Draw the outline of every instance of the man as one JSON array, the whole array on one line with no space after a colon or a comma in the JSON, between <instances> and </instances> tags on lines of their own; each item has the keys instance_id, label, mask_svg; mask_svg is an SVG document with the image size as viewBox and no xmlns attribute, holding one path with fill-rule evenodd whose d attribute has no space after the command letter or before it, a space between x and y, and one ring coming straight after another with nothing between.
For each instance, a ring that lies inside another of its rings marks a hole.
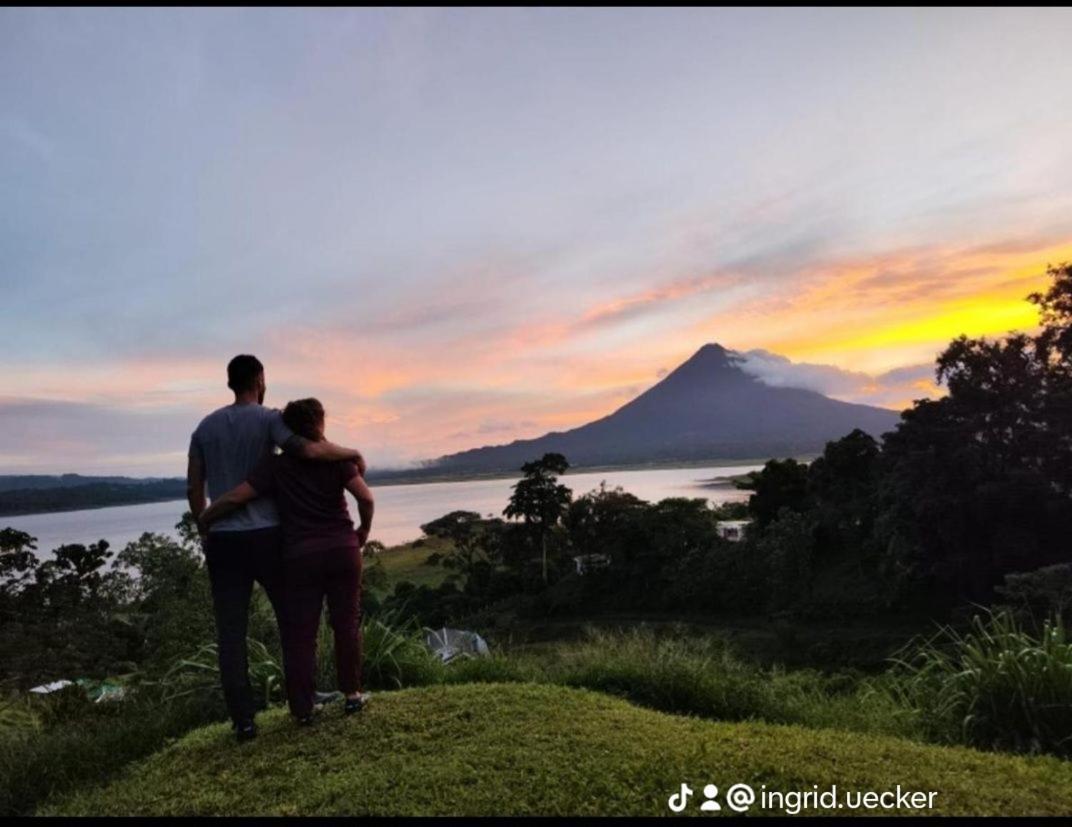
<instances>
[{"instance_id":1,"label":"man","mask_svg":"<svg viewBox=\"0 0 1072 827\"><path fill-rule=\"evenodd\" d=\"M247 631L249 607L254 580L262 585L279 619L282 557L282 536L275 504L270 498L259 498L212 525L204 541L216 620L220 677L227 706L238 739L243 742L256 736L253 697L248 675ZM325 441L313 441L294 434L283 422L280 412L263 406L266 389L264 367L254 355L238 355L227 365L228 387L234 392L234 402L204 417L191 437L187 477L188 500L193 517L198 520L206 507L205 487L213 500L243 482L258 463L278 446L288 453L308 459L328 461L353 461L363 477L366 465L360 452Z\"/></svg>"}]
</instances>

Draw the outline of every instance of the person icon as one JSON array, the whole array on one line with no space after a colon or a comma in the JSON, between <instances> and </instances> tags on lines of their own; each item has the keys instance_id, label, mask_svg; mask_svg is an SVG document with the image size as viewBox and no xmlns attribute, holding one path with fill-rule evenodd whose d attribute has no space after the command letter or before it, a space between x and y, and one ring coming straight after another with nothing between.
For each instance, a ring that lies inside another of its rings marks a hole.
<instances>
[{"instance_id":1,"label":"person icon","mask_svg":"<svg viewBox=\"0 0 1072 827\"><path fill-rule=\"evenodd\" d=\"M703 794L707 800L701 805L701 811L708 812L713 812L720 811L721 807L714 799L717 797L718 789L716 785L712 784L708 784L703 789Z\"/></svg>"}]
</instances>

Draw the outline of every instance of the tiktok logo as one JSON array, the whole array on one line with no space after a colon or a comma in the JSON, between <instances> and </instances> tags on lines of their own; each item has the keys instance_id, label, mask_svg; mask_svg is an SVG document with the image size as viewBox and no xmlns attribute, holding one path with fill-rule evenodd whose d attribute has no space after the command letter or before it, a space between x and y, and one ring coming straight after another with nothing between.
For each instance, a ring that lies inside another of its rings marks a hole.
<instances>
[{"instance_id":1,"label":"tiktok logo","mask_svg":"<svg viewBox=\"0 0 1072 827\"><path fill-rule=\"evenodd\" d=\"M681 813L687 808L689 797L693 795L693 790L682 782L680 792L671 795L668 800L668 805L670 810L675 813Z\"/></svg>"}]
</instances>

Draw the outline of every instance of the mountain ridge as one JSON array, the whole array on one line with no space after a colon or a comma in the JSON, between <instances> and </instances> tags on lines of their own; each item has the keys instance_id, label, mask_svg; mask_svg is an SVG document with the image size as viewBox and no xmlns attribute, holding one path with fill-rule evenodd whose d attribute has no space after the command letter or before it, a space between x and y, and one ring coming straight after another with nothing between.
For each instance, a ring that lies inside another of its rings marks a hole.
<instances>
[{"instance_id":1,"label":"mountain ridge","mask_svg":"<svg viewBox=\"0 0 1072 827\"><path fill-rule=\"evenodd\" d=\"M485 473L516 469L524 462L551 451L565 454L572 464L585 466L802 455L821 451L826 443L859 428L877 437L894 427L900 415L897 411L832 399L810 389L770 386L740 368L741 355L716 343L708 343L650 388L606 416L569 430L548 432L542 436L461 451L428 461L417 473Z\"/></svg>"}]
</instances>

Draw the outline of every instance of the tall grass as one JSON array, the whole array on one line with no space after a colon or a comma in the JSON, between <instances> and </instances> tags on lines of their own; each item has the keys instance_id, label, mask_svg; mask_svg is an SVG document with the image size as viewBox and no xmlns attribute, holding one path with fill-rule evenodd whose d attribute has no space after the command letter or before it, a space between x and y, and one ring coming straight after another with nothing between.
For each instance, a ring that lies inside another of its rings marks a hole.
<instances>
[{"instance_id":1,"label":"tall grass","mask_svg":"<svg viewBox=\"0 0 1072 827\"><path fill-rule=\"evenodd\" d=\"M212 696L223 698L218 663L218 646L214 643L206 643L190 656L176 661L159 681L145 682L145 686L157 689L162 700L169 703L181 699ZM262 642L248 637L247 641L250 682L258 703L267 706L285 701L285 686L280 659Z\"/></svg>"},{"instance_id":2,"label":"tall grass","mask_svg":"<svg viewBox=\"0 0 1072 827\"><path fill-rule=\"evenodd\" d=\"M1009 612L977 614L966 633L944 626L932 639L914 639L897 653L888 672L866 678L847 673L828 675L809 670L767 669L738 659L718 638L659 637L643 629L622 633L588 631L586 639L535 651L524 650L450 665L444 679L451 682L492 681L527 681L584 687L620 696L663 711L727 720L761 719L770 722L898 735L922 740L1006 751L1072 756L1072 643L1059 617L1046 622L1037 634L1025 630Z\"/></svg>"},{"instance_id":3,"label":"tall grass","mask_svg":"<svg viewBox=\"0 0 1072 827\"><path fill-rule=\"evenodd\" d=\"M583 640L532 649L506 650L487 658L462 659L445 666L424 646L420 627L391 613L365 621L365 686L383 690L434 683L531 682L581 687L616 695L658 710L725 720L754 720L893 735L1009 751L1072 755L1072 644L1060 619L1047 622L1038 636L1026 631L1006 611L976 616L965 634L946 627L930 639L912 641L898 653L889 672L874 677L766 668L739 659L721 638L657 634L647 628L615 633L588 629ZM211 665L193 658L182 667L191 671L183 696L195 685L212 692L218 684ZM334 687L333 646L325 623L320 642L321 689ZM279 668L265 664L261 680L266 687L273 685L267 677Z\"/></svg>"},{"instance_id":4,"label":"tall grass","mask_svg":"<svg viewBox=\"0 0 1072 827\"><path fill-rule=\"evenodd\" d=\"M42 727L41 717L34 709L32 703L27 699L14 695L0 697L0 739L17 739L21 737L28 737L38 732Z\"/></svg>"},{"instance_id":5,"label":"tall grass","mask_svg":"<svg viewBox=\"0 0 1072 827\"><path fill-rule=\"evenodd\" d=\"M363 672L365 687L372 689L392 689L438 682L442 679L443 667L439 659L426 646L423 639L423 630L415 619L404 621L399 613L388 611L366 620L363 626L363 651L364 661Z\"/></svg>"},{"instance_id":6,"label":"tall grass","mask_svg":"<svg viewBox=\"0 0 1072 827\"><path fill-rule=\"evenodd\" d=\"M171 739L216 718L220 711L200 702L178 702L166 705L136 695L120 703L93 704L85 700L81 711L72 716L69 708L65 718L27 730L22 726L5 729L0 735L0 816L28 815L49 796L72 788L105 782L128 763L160 749ZM30 704L32 714L40 721L47 721L52 717L47 707L51 702L47 698Z\"/></svg>"},{"instance_id":7,"label":"tall grass","mask_svg":"<svg viewBox=\"0 0 1072 827\"><path fill-rule=\"evenodd\" d=\"M363 659L362 674L364 688L372 690L391 690L405 687L435 683L441 680L443 669L439 659L424 645L422 629L414 617L406 621L398 610L387 610L365 619L362 625L363 643ZM317 687L322 690L337 688L336 672L334 660L334 639L327 618L323 618L319 630L317 645Z\"/></svg>"},{"instance_id":8,"label":"tall grass","mask_svg":"<svg viewBox=\"0 0 1072 827\"><path fill-rule=\"evenodd\" d=\"M363 622L363 678L366 689L387 690L438 682L442 676L442 664L424 645L421 627L415 620L404 621L397 612L384 612ZM222 694L218 666L218 649L216 643L205 643L189 656L176 661L159 680L144 682L144 686L156 688L162 701L169 702L189 698L221 698ZM258 704L262 706L280 705L286 702L285 679L281 655L260 640L247 639L250 679ZM337 689L333 633L326 617L320 623L317 640L317 687L321 690Z\"/></svg>"},{"instance_id":9,"label":"tall grass","mask_svg":"<svg viewBox=\"0 0 1072 827\"><path fill-rule=\"evenodd\" d=\"M929 640L913 642L897 656L888 686L892 698L917 716L925 737L939 742L963 743L983 748L1033 753L1042 752L1072 756L1072 642L1060 617L1044 622L1038 635L1026 631L1009 611L997 611L974 615L968 631L961 633L945 626Z\"/></svg>"},{"instance_id":10,"label":"tall grass","mask_svg":"<svg viewBox=\"0 0 1072 827\"><path fill-rule=\"evenodd\" d=\"M481 682L526 681L582 687L620 696L641 705L672 713L696 715L721 720L753 720L909 736L916 734L914 720L887 694L876 690L870 680L849 675L829 676L811 670L791 671L764 668L739 660L725 643L717 638L660 637L645 628L622 632L587 631L583 641L559 645L537 652L519 652L450 664L444 677L449 682Z\"/></svg>"}]
</instances>

